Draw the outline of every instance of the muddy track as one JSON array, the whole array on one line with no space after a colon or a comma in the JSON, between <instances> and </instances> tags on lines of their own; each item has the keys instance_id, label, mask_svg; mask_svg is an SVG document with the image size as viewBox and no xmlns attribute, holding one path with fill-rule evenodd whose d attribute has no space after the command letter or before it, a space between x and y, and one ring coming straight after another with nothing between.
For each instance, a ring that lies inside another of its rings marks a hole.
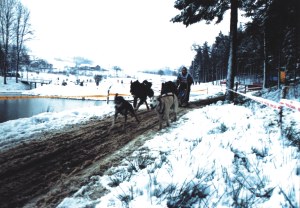
<instances>
[{"instance_id":1,"label":"muddy track","mask_svg":"<svg viewBox=\"0 0 300 208\"><path fill-rule=\"evenodd\" d=\"M137 115L141 121L138 125L135 119L129 116L126 132L122 131L123 117L119 116L113 129L109 135L107 131L111 125L112 117L107 117L100 120L93 119L84 124L70 126L56 132L44 132L43 134L35 135L31 142L24 143L6 151L0 153L0 208L35 207L54 207L58 205L62 199L77 191L93 174L101 175L110 167L118 164L122 159L144 143L147 137L143 141L137 137L141 135L146 135L158 129L158 120L154 111L140 110ZM190 108L179 108L179 117L191 109L200 107L194 103Z\"/></svg>"}]
</instances>

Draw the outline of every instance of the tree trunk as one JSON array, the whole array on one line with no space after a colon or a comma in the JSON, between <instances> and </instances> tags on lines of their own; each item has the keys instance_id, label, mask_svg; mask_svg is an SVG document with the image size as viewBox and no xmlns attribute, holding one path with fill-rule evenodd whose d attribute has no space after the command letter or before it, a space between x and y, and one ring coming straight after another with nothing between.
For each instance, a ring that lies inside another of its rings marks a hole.
<instances>
[{"instance_id":1,"label":"tree trunk","mask_svg":"<svg viewBox=\"0 0 300 208\"><path fill-rule=\"evenodd\" d=\"M267 32L266 25L263 27L265 28L264 31L264 59L263 76L263 88L268 88L269 86L269 79L270 75L268 56L267 36ZM279 81L279 76L278 79Z\"/></svg>"},{"instance_id":2,"label":"tree trunk","mask_svg":"<svg viewBox=\"0 0 300 208\"><path fill-rule=\"evenodd\" d=\"M237 46L237 32L238 12L238 5L237 7L238 0L231 0L231 6L230 25L230 51L228 63L227 73L227 77L226 88L227 86L226 99L228 101L233 101L234 96L232 91L234 87L234 81L236 70L236 66L237 58L236 54Z\"/></svg>"},{"instance_id":3,"label":"tree trunk","mask_svg":"<svg viewBox=\"0 0 300 208\"><path fill-rule=\"evenodd\" d=\"M19 68L20 56L20 52L17 52L17 56L16 67L16 78L15 76L16 80L16 83L18 83L18 81L19 75L18 77L19 72Z\"/></svg>"}]
</instances>

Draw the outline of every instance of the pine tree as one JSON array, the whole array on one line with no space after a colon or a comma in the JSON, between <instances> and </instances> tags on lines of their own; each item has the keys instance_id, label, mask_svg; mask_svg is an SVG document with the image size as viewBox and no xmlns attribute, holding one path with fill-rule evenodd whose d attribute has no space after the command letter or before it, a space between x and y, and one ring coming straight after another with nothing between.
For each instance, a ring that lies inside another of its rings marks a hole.
<instances>
[{"instance_id":1,"label":"pine tree","mask_svg":"<svg viewBox=\"0 0 300 208\"><path fill-rule=\"evenodd\" d=\"M228 36L225 36L220 32L211 48L211 59L212 69L215 73L215 80L221 80L226 78L226 74L228 62L229 52L229 40Z\"/></svg>"},{"instance_id":2,"label":"pine tree","mask_svg":"<svg viewBox=\"0 0 300 208\"><path fill-rule=\"evenodd\" d=\"M247 16L252 18L253 22L248 26L254 27L263 34L264 62L264 87L266 88L270 86L270 76L277 76L279 68L284 67L293 78L296 78L297 74L296 68L298 58L300 63L299 55L300 57L300 20L299 22L300 14L300 0L266 0L264 1L248 0L243 2L243 7Z\"/></svg>"},{"instance_id":3,"label":"pine tree","mask_svg":"<svg viewBox=\"0 0 300 208\"><path fill-rule=\"evenodd\" d=\"M227 74L227 89L233 90L234 85L234 81L236 70L236 58L237 42L237 32L238 10L238 0L218 0L214 1L198 0L176 0L174 7L179 10L180 10L180 14L171 19L172 22L182 22L186 26L202 21L206 21L206 23L210 23L216 19L216 23L220 23L223 19L225 12L230 9L231 13L230 24L230 50L228 63ZM233 91L228 90L226 94L226 100L231 101L233 100Z\"/></svg>"}]
</instances>

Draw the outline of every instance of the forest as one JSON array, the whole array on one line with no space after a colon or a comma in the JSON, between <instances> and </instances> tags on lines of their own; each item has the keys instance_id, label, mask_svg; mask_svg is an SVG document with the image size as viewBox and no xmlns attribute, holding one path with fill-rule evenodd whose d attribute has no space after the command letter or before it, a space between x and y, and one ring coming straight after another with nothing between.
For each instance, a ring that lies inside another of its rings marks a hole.
<instances>
[{"instance_id":1,"label":"forest","mask_svg":"<svg viewBox=\"0 0 300 208\"><path fill-rule=\"evenodd\" d=\"M187 26L204 20L208 25L212 22L218 23L222 21L224 12L230 9L231 13L231 18L230 33L227 35L220 32L213 45L209 46L207 42L202 45L192 45L196 53L190 67L190 71L197 82L207 82L217 80L237 81L233 78L253 77L253 82L261 82L265 88L273 86L281 79L288 83L299 81L300 73L300 14L299 10L300 1L296 0L268 0L264 1L246 0L216 1L200 1L194 0L187 1L179 0L175 2L175 7L182 12L171 20L174 22L180 22ZM237 25L238 12L242 12L250 21L242 25ZM231 90L233 85L229 86Z\"/></svg>"}]
</instances>

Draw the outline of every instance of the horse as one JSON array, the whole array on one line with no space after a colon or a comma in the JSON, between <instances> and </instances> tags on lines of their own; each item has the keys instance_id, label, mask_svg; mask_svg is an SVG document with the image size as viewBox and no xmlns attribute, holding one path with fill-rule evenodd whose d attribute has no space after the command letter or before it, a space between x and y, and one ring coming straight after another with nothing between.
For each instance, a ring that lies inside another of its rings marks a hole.
<instances>
[{"instance_id":1,"label":"horse","mask_svg":"<svg viewBox=\"0 0 300 208\"><path fill-rule=\"evenodd\" d=\"M127 115L130 114L131 114L131 116L135 117L135 118L138 124L140 122L139 119L138 119L133 107L129 102L124 99L124 97L118 95L116 92L114 100L115 108L115 112L112 124L108 132L109 134L111 130L114 127L118 114L120 114L124 116L123 130L125 130L127 121Z\"/></svg>"},{"instance_id":2,"label":"horse","mask_svg":"<svg viewBox=\"0 0 300 208\"><path fill-rule=\"evenodd\" d=\"M188 89L186 88L190 87L177 86L175 82L171 81L167 81L169 82L162 83L161 90L161 95L163 95L171 93L175 94L177 96L178 102L180 107L187 107L188 105L187 99L188 95ZM186 83L181 83L181 85L184 84Z\"/></svg>"},{"instance_id":3,"label":"horse","mask_svg":"<svg viewBox=\"0 0 300 208\"><path fill-rule=\"evenodd\" d=\"M154 91L150 88L152 87L152 83L146 80L145 80L141 83L137 80L133 82L131 80L130 88L130 92L132 95L134 99L133 102L133 107L135 108L136 112L142 104L145 103L148 111L150 109L147 102L147 97L151 98L152 97L154 96ZM138 101L139 99L139 103Z\"/></svg>"},{"instance_id":4,"label":"horse","mask_svg":"<svg viewBox=\"0 0 300 208\"><path fill-rule=\"evenodd\" d=\"M156 112L158 116L159 122L159 130L161 130L162 129L163 121L166 121L168 127L169 125L170 127L170 115L173 110L174 117L173 121L176 121L177 119L178 105L178 100L176 94L172 93L173 92L169 92L158 96L153 96L150 100L150 105L151 109L155 109Z\"/></svg>"},{"instance_id":5,"label":"horse","mask_svg":"<svg viewBox=\"0 0 300 208\"><path fill-rule=\"evenodd\" d=\"M178 96L178 91L176 83L172 81L168 81L164 83L162 83L161 88L161 95L167 94L168 93L172 93Z\"/></svg>"}]
</instances>

